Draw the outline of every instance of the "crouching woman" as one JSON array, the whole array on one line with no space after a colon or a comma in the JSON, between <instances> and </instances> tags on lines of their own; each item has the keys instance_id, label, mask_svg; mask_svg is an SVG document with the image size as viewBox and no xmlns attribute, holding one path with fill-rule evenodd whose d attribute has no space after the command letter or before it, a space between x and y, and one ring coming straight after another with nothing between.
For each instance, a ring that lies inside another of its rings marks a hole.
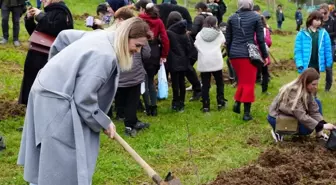
<instances>
[{"instance_id":1,"label":"crouching woman","mask_svg":"<svg viewBox=\"0 0 336 185\"><path fill-rule=\"evenodd\" d=\"M317 91L318 83L320 76L318 72L314 68L309 68L301 74L297 79L285 85L281 88L279 93L271 105L269 109L268 121L272 127L272 135L276 142L281 141L283 137L280 133L276 133L277 124L281 124L285 121L293 120L289 123L298 125L296 135L307 135L311 134L315 129L316 133L316 138L319 140L326 141L329 137L323 133L324 129L328 130L332 130L336 128L333 124L327 123L324 119L322 115L322 109L320 101L314 97ZM297 127L292 125L286 126L291 127Z\"/></svg>"},{"instance_id":2,"label":"crouching woman","mask_svg":"<svg viewBox=\"0 0 336 185\"><path fill-rule=\"evenodd\" d=\"M140 51L142 47L147 44L147 39L150 35L149 26L139 18L132 18L123 22L115 32L99 31L89 32L72 30L61 32L51 48L48 63L39 72L30 92L18 160L18 164L24 165L24 180L39 185L90 185L98 156L100 131L103 130L112 139L115 132L115 126L106 114L111 104L117 89L120 71L130 70L132 63L131 56L135 53Z\"/></svg>"}]
</instances>

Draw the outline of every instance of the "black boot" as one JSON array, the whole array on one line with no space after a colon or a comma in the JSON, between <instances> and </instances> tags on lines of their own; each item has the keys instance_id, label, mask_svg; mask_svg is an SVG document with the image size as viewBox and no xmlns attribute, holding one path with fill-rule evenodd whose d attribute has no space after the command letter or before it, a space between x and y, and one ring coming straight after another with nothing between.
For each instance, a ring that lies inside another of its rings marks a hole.
<instances>
[{"instance_id":1,"label":"black boot","mask_svg":"<svg viewBox=\"0 0 336 185\"><path fill-rule=\"evenodd\" d=\"M241 112L240 108L241 106L241 102L236 101L233 107L233 112L237 113L238 114L242 113Z\"/></svg>"},{"instance_id":2,"label":"black boot","mask_svg":"<svg viewBox=\"0 0 336 185\"><path fill-rule=\"evenodd\" d=\"M251 107L251 103L244 103L244 113L243 120L245 121L249 121L253 119L251 115L250 114Z\"/></svg>"},{"instance_id":3,"label":"black boot","mask_svg":"<svg viewBox=\"0 0 336 185\"><path fill-rule=\"evenodd\" d=\"M1 135L0 137L0 151L6 149L6 148L3 137Z\"/></svg>"},{"instance_id":4,"label":"black boot","mask_svg":"<svg viewBox=\"0 0 336 185\"><path fill-rule=\"evenodd\" d=\"M179 109L179 103L175 101L172 101L172 104L171 109L174 111L178 111Z\"/></svg>"},{"instance_id":5,"label":"black boot","mask_svg":"<svg viewBox=\"0 0 336 185\"><path fill-rule=\"evenodd\" d=\"M221 110L225 108L228 100L222 97L217 97L218 110Z\"/></svg>"},{"instance_id":6,"label":"black boot","mask_svg":"<svg viewBox=\"0 0 336 185\"><path fill-rule=\"evenodd\" d=\"M147 116L151 116L151 107L150 106L145 104L145 111Z\"/></svg>"},{"instance_id":7,"label":"black boot","mask_svg":"<svg viewBox=\"0 0 336 185\"><path fill-rule=\"evenodd\" d=\"M201 110L205 113L210 112L210 100L203 100L203 106Z\"/></svg>"},{"instance_id":8,"label":"black boot","mask_svg":"<svg viewBox=\"0 0 336 185\"><path fill-rule=\"evenodd\" d=\"M190 99L189 101L197 101L201 98L202 94L201 92L195 92L194 90L193 95Z\"/></svg>"},{"instance_id":9,"label":"black boot","mask_svg":"<svg viewBox=\"0 0 336 185\"><path fill-rule=\"evenodd\" d=\"M179 112L184 112L184 108L185 106L184 102L179 102L178 111Z\"/></svg>"},{"instance_id":10,"label":"black boot","mask_svg":"<svg viewBox=\"0 0 336 185\"><path fill-rule=\"evenodd\" d=\"M158 112L157 114L157 106L151 106L151 115L153 116L157 116Z\"/></svg>"}]
</instances>

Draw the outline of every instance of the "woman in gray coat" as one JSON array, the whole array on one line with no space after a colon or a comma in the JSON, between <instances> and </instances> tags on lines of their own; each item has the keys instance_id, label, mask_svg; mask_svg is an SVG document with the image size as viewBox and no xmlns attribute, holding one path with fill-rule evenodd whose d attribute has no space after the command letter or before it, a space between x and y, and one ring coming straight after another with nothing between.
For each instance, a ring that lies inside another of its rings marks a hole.
<instances>
[{"instance_id":1,"label":"woman in gray coat","mask_svg":"<svg viewBox=\"0 0 336 185\"><path fill-rule=\"evenodd\" d=\"M147 45L147 39L150 35L150 30L147 24L139 18L132 18L121 24L115 32L99 31L88 32L71 30L61 32L50 49L49 61L39 73L32 87L29 97L19 155L18 164L24 166L24 179L29 182L40 185L91 185L99 148L99 134L102 129L108 137L113 138L115 131L115 126L106 114L111 104L118 86L119 75L120 71L130 70L132 63L131 56L141 50L142 46Z\"/></svg>"}]
</instances>

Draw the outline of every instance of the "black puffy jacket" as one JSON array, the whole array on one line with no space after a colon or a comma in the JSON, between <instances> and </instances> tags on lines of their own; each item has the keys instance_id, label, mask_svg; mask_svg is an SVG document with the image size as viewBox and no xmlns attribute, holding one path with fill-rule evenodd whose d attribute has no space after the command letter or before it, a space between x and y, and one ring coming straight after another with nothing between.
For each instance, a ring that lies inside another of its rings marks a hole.
<instances>
[{"instance_id":1,"label":"black puffy jacket","mask_svg":"<svg viewBox=\"0 0 336 185\"><path fill-rule=\"evenodd\" d=\"M190 64L189 59L190 51L192 47L192 41L190 37L186 32L186 21L183 20L173 24L168 28L167 32L170 42L170 50L167 59L169 71L174 72L186 71L191 67Z\"/></svg>"},{"instance_id":2,"label":"black puffy jacket","mask_svg":"<svg viewBox=\"0 0 336 185\"><path fill-rule=\"evenodd\" d=\"M249 56L247 47L247 43L254 43L254 35L256 34L257 43L259 43L261 54L263 58L268 58L268 51L267 53L264 37L264 28L261 21L261 16L251 10L240 10L229 18L225 36L226 38L227 49L230 59L235 58L248 58Z\"/></svg>"}]
</instances>

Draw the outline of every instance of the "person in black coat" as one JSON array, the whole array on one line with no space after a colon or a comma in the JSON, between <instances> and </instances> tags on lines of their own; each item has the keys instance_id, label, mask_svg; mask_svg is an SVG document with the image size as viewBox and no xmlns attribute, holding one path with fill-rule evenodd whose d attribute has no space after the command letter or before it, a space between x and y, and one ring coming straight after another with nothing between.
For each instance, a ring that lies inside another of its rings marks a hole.
<instances>
[{"instance_id":1,"label":"person in black coat","mask_svg":"<svg viewBox=\"0 0 336 185\"><path fill-rule=\"evenodd\" d=\"M73 20L72 15L70 11L67 7L64 2L60 1L62 2L47 4L49 3L44 3L44 12L36 8L30 9L25 17L25 25L27 32L31 35L35 30L46 34L55 37L62 31L68 29L73 29ZM44 67L48 60L48 54L47 54L32 50L28 50L24 66L24 73L19 100L19 103L27 105L28 98L31 87L37 75L39 70Z\"/></svg>"},{"instance_id":2,"label":"person in black coat","mask_svg":"<svg viewBox=\"0 0 336 185\"><path fill-rule=\"evenodd\" d=\"M330 15L329 8L328 4L323 4L321 5L319 10L320 12L323 16L323 21L322 25L326 30L329 34L331 42L332 53L333 55L333 59L335 62L335 50L334 45L335 47L336 33L336 19L335 19ZM325 91L328 92L329 92L332 86L333 78L333 72L332 68L326 68L326 78Z\"/></svg>"},{"instance_id":3,"label":"person in black coat","mask_svg":"<svg viewBox=\"0 0 336 185\"><path fill-rule=\"evenodd\" d=\"M187 24L185 20L182 20L182 15L178 12L175 11L170 13L167 21L167 25L168 29L167 31L168 37L170 41L170 49L167 60L169 70L171 74L172 86L173 92L172 109L176 111L184 111L184 104L186 91L185 86L185 75L186 71L188 71L191 66L189 62L189 56L190 50L193 44L190 37L187 33Z\"/></svg>"},{"instance_id":4,"label":"person in black coat","mask_svg":"<svg viewBox=\"0 0 336 185\"><path fill-rule=\"evenodd\" d=\"M268 55L264 38L264 34L262 21L260 15L252 11L253 7L253 0L238 0L239 10L229 18L226 33L226 42L228 55L231 63L237 75L238 80L238 84L235 96L235 102L233 110L236 113L240 113L241 103L244 103L244 113L243 120L248 121L253 119L250 113L251 109L251 105L255 100L255 87L257 72L257 67L251 63L249 56L249 52L246 43L254 43L254 38L256 34L257 43L259 44L261 54L263 58L267 61Z\"/></svg>"}]
</instances>

